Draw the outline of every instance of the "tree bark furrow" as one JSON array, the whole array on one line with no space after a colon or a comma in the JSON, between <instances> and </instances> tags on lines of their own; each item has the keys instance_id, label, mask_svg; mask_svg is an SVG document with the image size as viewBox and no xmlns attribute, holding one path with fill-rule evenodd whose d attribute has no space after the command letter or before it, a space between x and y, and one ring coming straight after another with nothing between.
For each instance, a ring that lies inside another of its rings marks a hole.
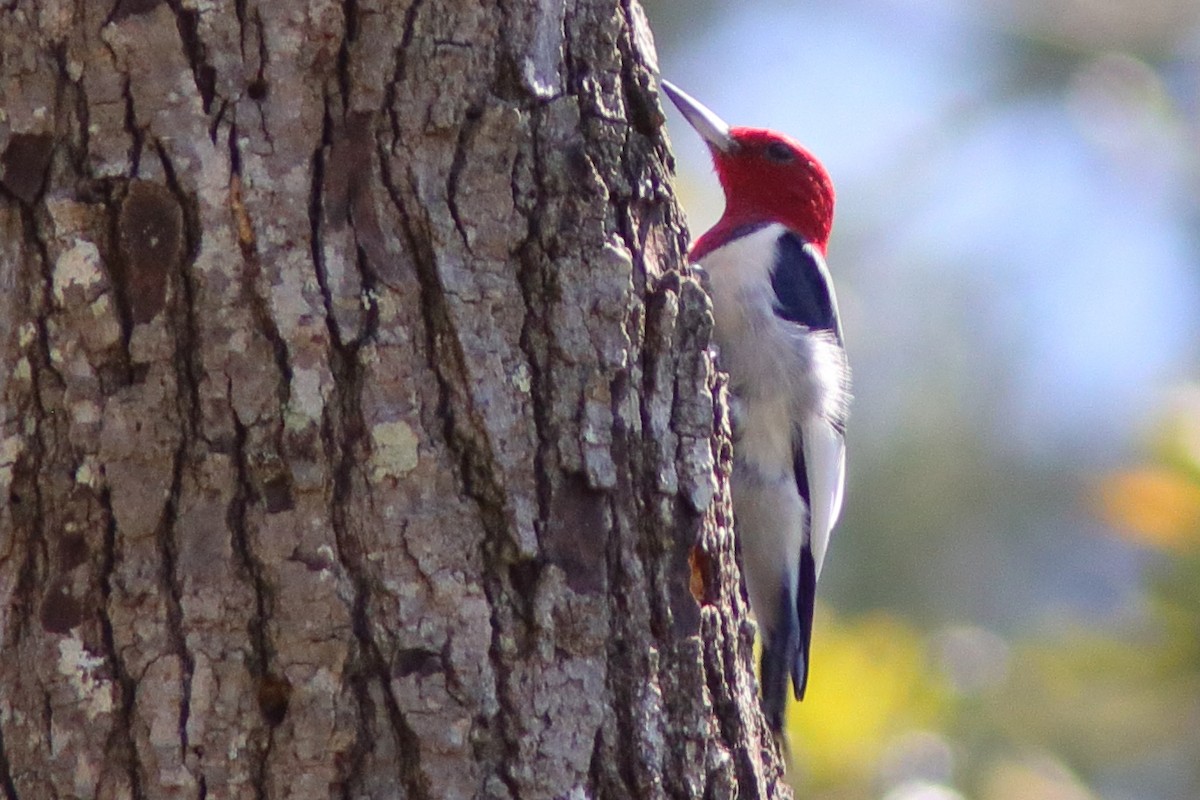
<instances>
[{"instance_id":1,"label":"tree bark furrow","mask_svg":"<svg viewBox=\"0 0 1200 800\"><path fill-rule=\"evenodd\" d=\"M135 800L142 799L141 786L142 782L136 748L131 735L136 697L136 682L130 674L120 654L110 609L114 603L112 586L117 560L117 529L112 507L111 493L106 489L101 492L100 503L109 519L105 527L103 558L98 580L102 604L98 612L103 657L107 665L116 712L102 754L112 770L123 772L124 786L118 783L117 787L126 788Z\"/></svg>"},{"instance_id":2,"label":"tree bark furrow","mask_svg":"<svg viewBox=\"0 0 1200 800\"><path fill-rule=\"evenodd\" d=\"M3 789L5 800L20 800L20 799L13 776L12 767L9 761L4 741L3 730L3 726L0 724L0 789Z\"/></svg>"},{"instance_id":3,"label":"tree bark furrow","mask_svg":"<svg viewBox=\"0 0 1200 800\"><path fill-rule=\"evenodd\" d=\"M48 419L44 383L53 373L50 354L49 334L43 317L37 316L22 329L31 332L35 350L24 357L21 373L28 376L30 391L15 410L15 419L23 420L11 470L11 482L8 496L13 526L13 551L20 559L20 565L13 581L12 600L14 607L5 617L11 621L12 628L2 640L15 645L29 633L37 605L36 592L49 560L47 537L46 506L42 484L47 447L45 428L53 422ZM48 254L31 210L22 206L16 210L28 253L31 248L26 272L18 277L28 282L28 305L36 310L44 301L44 288L49 282L45 275Z\"/></svg>"}]
</instances>

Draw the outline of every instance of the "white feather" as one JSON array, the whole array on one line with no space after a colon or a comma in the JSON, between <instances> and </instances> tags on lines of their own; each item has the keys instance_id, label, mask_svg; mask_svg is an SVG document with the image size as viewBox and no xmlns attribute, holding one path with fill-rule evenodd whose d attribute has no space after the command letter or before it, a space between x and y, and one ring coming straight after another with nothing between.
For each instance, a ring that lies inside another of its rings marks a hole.
<instances>
[{"instance_id":1,"label":"white feather","mask_svg":"<svg viewBox=\"0 0 1200 800\"><path fill-rule=\"evenodd\" d=\"M845 475L845 447L842 435L825 419L813 417L801 424L802 442L810 496L810 540L814 558L816 574L819 578L832 530L841 512Z\"/></svg>"}]
</instances>

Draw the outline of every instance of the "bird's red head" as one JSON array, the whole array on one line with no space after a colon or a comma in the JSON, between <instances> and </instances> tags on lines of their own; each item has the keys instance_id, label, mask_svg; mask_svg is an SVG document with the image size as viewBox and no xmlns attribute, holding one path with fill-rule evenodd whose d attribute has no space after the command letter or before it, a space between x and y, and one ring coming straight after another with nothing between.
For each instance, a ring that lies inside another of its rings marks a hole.
<instances>
[{"instance_id":1,"label":"bird's red head","mask_svg":"<svg viewBox=\"0 0 1200 800\"><path fill-rule=\"evenodd\" d=\"M786 135L763 129L730 127L704 106L664 80L662 87L709 146L717 173L725 193L726 207L721 220L703 239L714 243L727 233L744 225L762 222L779 222L794 230L824 253L832 226L834 203L834 190L828 174L818 160L803 147ZM699 240L693 251L693 258L709 243Z\"/></svg>"},{"instance_id":2,"label":"bird's red head","mask_svg":"<svg viewBox=\"0 0 1200 800\"><path fill-rule=\"evenodd\" d=\"M824 251L832 228L834 196L831 180L822 165L803 147L787 136L763 129L733 128L729 131L732 144L727 150L711 147L714 163L726 197L725 215L736 225L766 220L781 222Z\"/></svg>"}]
</instances>

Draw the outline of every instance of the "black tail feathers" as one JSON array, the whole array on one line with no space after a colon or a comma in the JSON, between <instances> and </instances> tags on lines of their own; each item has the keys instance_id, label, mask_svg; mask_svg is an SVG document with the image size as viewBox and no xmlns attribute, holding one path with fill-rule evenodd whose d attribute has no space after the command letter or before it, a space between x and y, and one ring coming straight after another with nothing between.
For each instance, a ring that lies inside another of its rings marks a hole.
<instances>
[{"instance_id":1,"label":"black tail feathers","mask_svg":"<svg viewBox=\"0 0 1200 800\"><path fill-rule=\"evenodd\" d=\"M762 709L772 731L778 734L783 728L788 697L789 678L795 688L797 698L802 697L807 674L807 653L802 641L801 628L790 593L785 586L781 594L775 630L763 631L763 641L760 666L760 681L762 689Z\"/></svg>"},{"instance_id":2,"label":"black tail feathers","mask_svg":"<svg viewBox=\"0 0 1200 800\"><path fill-rule=\"evenodd\" d=\"M762 708L772 732L779 736L784 727L788 690L788 682L790 677L796 700L803 700L806 690L809 672L809 657L816 584L815 565L811 550L806 545L801 552L797 591L793 598L785 580L780 593L776 630L764 631L760 670L760 680L762 688Z\"/></svg>"},{"instance_id":3,"label":"black tail feathers","mask_svg":"<svg viewBox=\"0 0 1200 800\"><path fill-rule=\"evenodd\" d=\"M760 678L762 689L762 709L771 730L776 733L780 732L783 728L788 697L788 683L796 663L805 661L803 654L797 654L799 639L795 627L783 627L766 637L761 655Z\"/></svg>"}]
</instances>

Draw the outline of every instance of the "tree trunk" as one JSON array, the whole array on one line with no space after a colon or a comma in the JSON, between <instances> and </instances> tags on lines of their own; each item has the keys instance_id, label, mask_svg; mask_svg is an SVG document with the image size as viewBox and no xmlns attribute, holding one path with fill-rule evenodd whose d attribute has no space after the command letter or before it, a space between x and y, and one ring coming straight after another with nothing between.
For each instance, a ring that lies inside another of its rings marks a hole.
<instances>
[{"instance_id":1,"label":"tree trunk","mask_svg":"<svg viewBox=\"0 0 1200 800\"><path fill-rule=\"evenodd\" d=\"M785 791L757 707L729 524L723 394L706 352L711 320L704 292L680 270L684 233L671 192L649 33L635 0L552 2L115 0L115 4L27 0L0 6L0 485L0 792L4 798L473 798L766 797Z\"/></svg>"}]
</instances>

